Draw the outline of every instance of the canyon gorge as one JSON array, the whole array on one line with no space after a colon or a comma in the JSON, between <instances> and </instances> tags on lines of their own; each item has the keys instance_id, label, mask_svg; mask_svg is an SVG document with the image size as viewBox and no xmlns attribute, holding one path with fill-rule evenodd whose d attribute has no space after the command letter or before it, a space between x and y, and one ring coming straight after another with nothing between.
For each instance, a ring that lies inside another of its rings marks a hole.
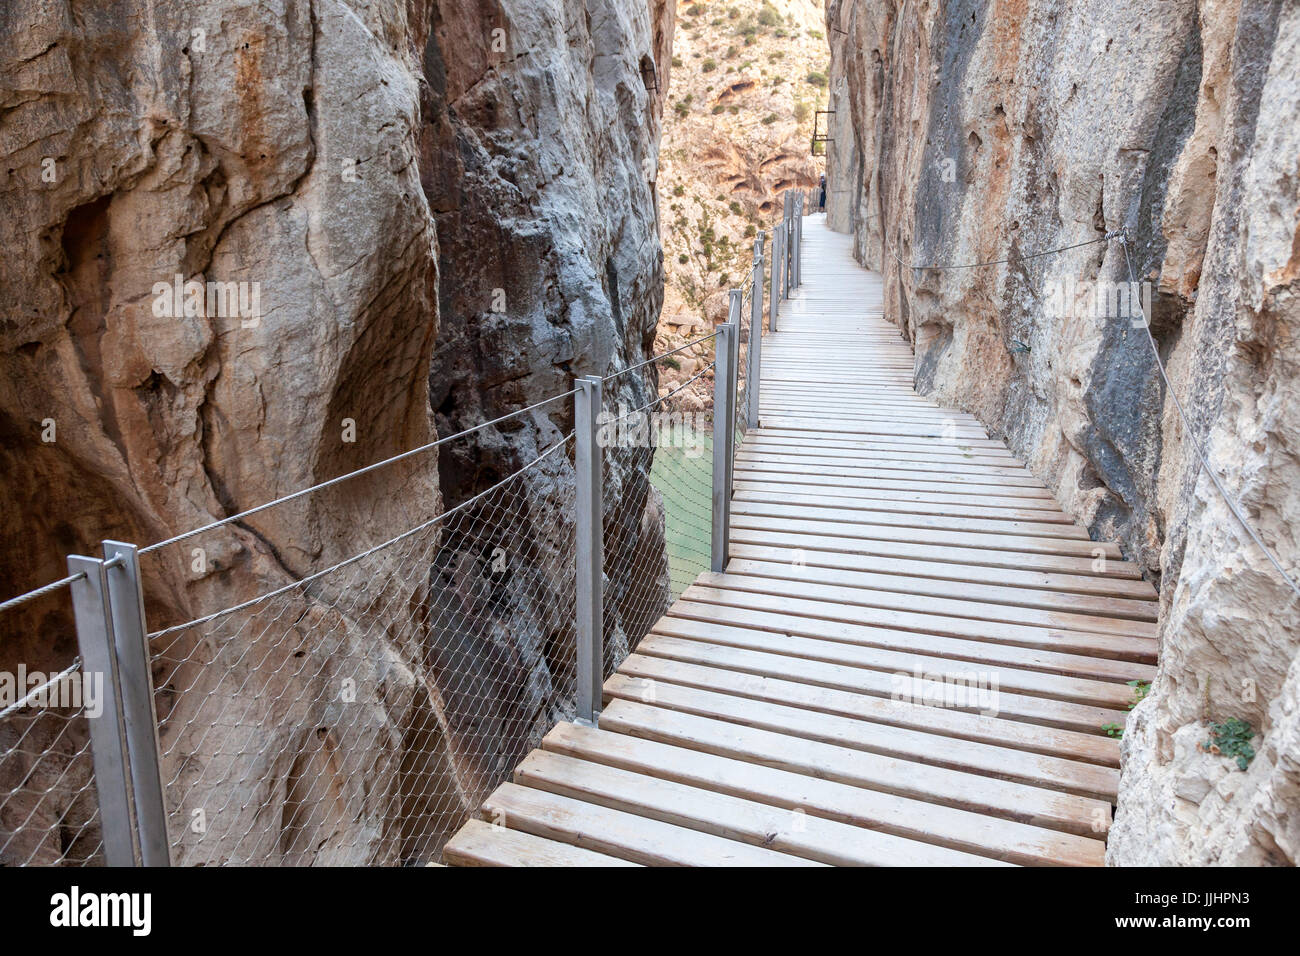
<instances>
[{"instance_id":1,"label":"canyon gorge","mask_svg":"<svg viewBox=\"0 0 1300 956\"><path fill-rule=\"evenodd\" d=\"M1282 0L535 0L8 0L0 14L0 597L63 578L67 554L98 554L103 539L154 544L470 428L462 438L145 554L145 604L152 646L174 864L423 864L574 701L575 379L625 371L725 320L727 291L747 278L755 235L776 224L783 189L814 189L825 168L829 227L852 236L855 259L883 276L886 317L913 348L915 390L944 406L969 412L1016 453L1094 539L1116 541L1160 593L1160 658L1155 681L1135 690L1106 860L1109 865L1294 865L1300 856L1300 551L1300 343L1300 7ZM669 595L664 508L645 454L611 452L605 460L606 664L628 654ZM47 756L22 770L44 798L0 804L0 831L31 830L34 840L0 843L0 863L92 861L98 841L84 735L35 722L0 724L0 751ZM0 616L0 670L67 668L79 651L67 595L54 592ZM705 350L605 382L605 407L644 407L706 367ZM264 614L190 634L184 624L281 590ZM1212 726L1247 723L1253 756L1240 762L1208 745ZM228 294L226 310L186 311L187 283ZM205 839L192 814L219 805L224 839ZM679 402L698 411L713 401L709 376ZM337 706L339 678L355 679L356 710ZM342 576L315 577L374 549L377 557ZM382 545L429 526L395 552Z\"/></svg>"}]
</instances>

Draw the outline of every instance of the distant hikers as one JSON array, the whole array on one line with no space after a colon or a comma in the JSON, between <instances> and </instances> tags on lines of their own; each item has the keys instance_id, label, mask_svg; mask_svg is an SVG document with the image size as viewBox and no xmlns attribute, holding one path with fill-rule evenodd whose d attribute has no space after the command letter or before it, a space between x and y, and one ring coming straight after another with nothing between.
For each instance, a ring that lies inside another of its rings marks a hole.
<instances>
[{"instance_id":1,"label":"distant hikers","mask_svg":"<svg viewBox=\"0 0 1300 956\"><path fill-rule=\"evenodd\" d=\"M820 195L818 209L820 211L825 211L826 193L826 178L823 173L820 177Z\"/></svg>"}]
</instances>

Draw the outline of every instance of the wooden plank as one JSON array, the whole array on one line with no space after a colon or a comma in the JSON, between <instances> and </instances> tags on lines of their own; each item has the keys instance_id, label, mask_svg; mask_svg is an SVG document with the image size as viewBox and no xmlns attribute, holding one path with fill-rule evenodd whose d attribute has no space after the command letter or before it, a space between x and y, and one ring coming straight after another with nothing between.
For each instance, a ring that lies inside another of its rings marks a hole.
<instances>
[{"instance_id":1,"label":"wooden plank","mask_svg":"<svg viewBox=\"0 0 1300 956\"><path fill-rule=\"evenodd\" d=\"M686 604L657 621L651 632L778 653L908 675L921 671L938 675L962 675L984 671L1005 690L1116 711L1133 703L1133 690L1114 676L1097 678L1090 658L973 642L963 643L933 636L880 633L837 622L809 623L769 613L766 617L742 607L730 608ZM1129 679L1150 679L1151 669L1135 669L1140 676Z\"/></svg>"},{"instance_id":2,"label":"wooden plank","mask_svg":"<svg viewBox=\"0 0 1300 956\"><path fill-rule=\"evenodd\" d=\"M1102 580L1111 578L1137 580L1141 577L1135 566L1128 562L1108 560L1099 566L1105 568L1099 572L1092 570L1099 565L1096 559L1032 554L976 548L949 548L942 546L857 538L764 528L733 527L731 537L732 544L750 543L762 546L779 546L801 551L815 549L857 555L952 565L1014 570L1028 570L1034 573L1063 573L1075 576L1094 574Z\"/></svg>"},{"instance_id":3,"label":"wooden plank","mask_svg":"<svg viewBox=\"0 0 1300 956\"><path fill-rule=\"evenodd\" d=\"M984 509L978 505L946 506L929 503L891 501L855 501L851 498L809 502L778 494L736 494L732 511L736 514L761 515L826 522L860 523L905 528L953 528L959 531L976 531L1000 535L1024 535L1032 537L1068 538L1077 541L1089 541L1088 533L1059 511L1041 511Z\"/></svg>"},{"instance_id":4,"label":"wooden plank","mask_svg":"<svg viewBox=\"0 0 1300 956\"><path fill-rule=\"evenodd\" d=\"M976 505L982 502L1015 501L1014 507L1043 510L1057 507L1045 490L1021 486L997 488L981 485L952 484L937 480L924 480L885 478L849 478L818 473L815 469L802 472L766 472L746 467L736 475L736 486L765 490L788 488L800 494L847 496L876 496L883 492L891 496L900 496L910 493L948 497Z\"/></svg>"},{"instance_id":5,"label":"wooden plank","mask_svg":"<svg viewBox=\"0 0 1300 956\"><path fill-rule=\"evenodd\" d=\"M675 866L816 866L820 863L590 803L535 788L509 783L501 785L484 803L481 813L485 819L507 820L511 829L644 865Z\"/></svg>"},{"instance_id":6,"label":"wooden plank","mask_svg":"<svg viewBox=\"0 0 1300 956\"><path fill-rule=\"evenodd\" d=\"M911 447L921 451L936 451L934 437L898 436L874 436L853 430L848 430L838 433L810 432L793 429L782 429L767 425L762 425L752 433L764 438L793 440L803 444L823 442L838 447L870 446L875 444L886 443ZM951 447L959 449L984 449L995 450L1009 454L1004 444L994 439L978 439L972 438L955 443Z\"/></svg>"},{"instance_id":7,"label":"wooden plank","mask_svg":"<svg viewBox=\"0 0 1300 956\"><path fill-rule=\"evenodd\" d=\"M1014 487L1045 489L1041 482L1030 474L1012 475L1013 469L1001 469L1006 474L991 474L972 471L955 471L917 466L912 468L893 467L887 462L870 462L860 466L825 466L817 471L821 476L862 480L885 480L893 482L912 481L937 485L962 486L976 489L970 493L1005 495ZM804 473L798 466L756 460L737 467L737 472L755 477L798 474Z\"/></svg>"},{"instance_id":8,"label":"wooden plank","mask_svg":"<svg viewBox=\"0 0 1300 956\"><path fill-rule=\"evenodd\" d=\"M812 619L873 629L856 633L860 641L914 641L908 634L961 639L971 643L963 645L947 645L955 655L959 647L972 655L1005 655L1009 646L1026 650L1018 659L1035 660L1031 651L1076 655L1094 663L1071 661L1069 665L1103 675L1103 679L1147 679L1148 667L1127 665L1153 664L1157 646L1153 639L1068 630L861 605L722 587L709 583L688 586L678 601L693 606L678 610L676 603L668 612L677 616L717 620L719 612L709 611L701 605L719 605L753 614L771 613L798 620L778 622L771 618L762 618L772 629L780 626L805 628ZM1045 670L1048 658L1041 658Z\"/></svg>"},{"instance_id":9,"label":"wooden plank","mask_svg":"<svg viewBox=\"0 0 1300 956\"><path fill-rule=\"evenodd\" d=\"M733 540L731 551L733 559L834 568L909 579L932 579L974 584L1005 585L1023 592L1043 592L1119 598L1142 603L1156 601L1156 590L1146 581L1095 575L1054 574L1046 571L1023 571L1018 568L983 567L978 564L950 564L938 561L908 561L902 557L882 562L868 554L855 554L817 548L792 548L785 546L751 545ZM1037 600L1031 596L1026 601Z\"/></svg>"},{"instance_id":10,"label":"wooden plank","mask_svg":"<svg viewBox=\"0 0 1300 956\"><path fill-rule=\"evenodd\" d=\"M765 397L760 402L760 410L763 415L783 416L800 415L816 415L841 421L870 421L917 422L938 425L941 429L949 423L972 427L980 427L977 419L964 413L955 413L940 409L932 410L919 408L891 407L885 408L873 402L853 403L842 398L830 407L819 401L811 399L803 401Z\"/></svg>"},{"instance_id":11,"label":"wooden plank","mask_svg":"<svg viewBox=\"0 0 1300 956\"><path fill-rule=\"evenodd\" d=\"M769 645L755 640L754 645L763 649L652 632L637 645L638 654L726 668L752 674L799 681L864 694L893 699L900 692L899 674L906 679L913 672L874 670L843 661L834 645L816 658L785 654ZM996 716L1089 734L1101 734L1100 728L1107 723L1126 724L1127 712L1012 692L1000 685ZM979 712L980 705L955 696L950 702L942 696L948 689L943 683L923 681L918 707L930 706L932 701L966 712Z\"/></svg>"},{"instance_id":12,"label":"wooden plank","mask_svg":"<svg viewBox=\"0 0 1300 956\"><path fill-rule=\"evenodd\" d=\"M1108 737L1025 724L1015 720L951 708L930 706L908 699L877 697L799 680L807 674L793 674L787 679L633 653L619 667L618 674L639 682L640 694L634 698L653 703L654 684L660 681L793 706L816 712L838 714L965 740L1003 745L1030 752L1113 768L1119 767L1119 741ZM836 665L825 665L833 673Z\"/></svg>"},{"instance_id":13,"label":"wooden plank","mask_svg":"<svg viewBox=\"0 0 1300 956\"><path fill-rule=\"evenodd\" d=\"M1095 557L1094 551L1110 559L1120 559L1118 547L1112 544L1052 537L1039 537L1026 534L967 531L950 528L920 528L890 524L878 520L873 523L842 521L816 521L772 515L755 515L733 509L733 527L878 540L914 544L939 544L954 548L976 548L982 550L1000 550L1024 554L1041 554L1072 557Z\"/></svg>"},{"instance_id":14,"label":"wooden plank","mask_svg":"<svg viewBox=\"0 0 1300 956\"><path fill-rule=\"evenodd\" d=\"M898 446L869 449L856 449L829 447L814 448L797 445L777 445L755 436L748 436L737 453L748 461L769 454L780 454L793 457L804 463L813 462L829 464L843 464L876 460L908 461L935 464L964 464L1019 468L1024 466L1012 457L951 450L920 451L905 449Z\"/></svg>"},{"instance_id":15,"label":"wooden plank","mask_svg":"<svg viewBox=\"0 0 1300 956\"><path fill-rule=\"evenodd\" d=\"M940 438L942 433L932 425L897 423L882 417L875 421L854 423L864 432L873 434L892 435L910 435ZM796 429L810 431L828 431L833 432L841 430L842 425L826 419L797 416L774 415L763 419L765 423L779 428ZM982 427L960 425L947 432L957 438L967 437L984 439L989 437Z\"/></svg>"},{"instance_id":16,"label":"wooden plank","mask_svg":"<svg viewBox=\"0 0 1300 956\"><path fill-rule=\"evenodd\" d=\"M1115 802L1118 784L1118 771L1085 763L1027 753L1008 747L972 742L861 719L823 713L659 681L654 684L652 705L856 749L1035 786ZM604 684L604 698L640 701L645 691L644 682L616 672Z\"/></svg>"},{"instance_id":17,"label":"wooden plank","mask_svg":"<svg viewBox=\"0 0 1300 956\"><path fill-rule=\"evenodd\" d=\"M982 427L976 417L960 411L950 411L945 408L928 408L920 406L883 406L869 399L849 399L841 396L831 407L815 398L778 398L770 393L764 393L759 405L764 414L779 415L820 415L839 420L857 420L878 421L884 418L893 421L923 421L927 423L968 425L972 428Z\"/></svg>"},{"instance_id":18,"label":"wooden plank","mask_svg":"<svg viewBox=\"0 0 1300 956\"><path fill-rule=\"evenodd\" d=\"M448 865L467 867L635 867L639 864L598 853L568 844L548 840L523 832L492 825L482 820L472 819L443 847L443 861Z\"/></svg>"},{"instance_id":19,"label":"wooden plank","mask_svg":"<svg viewBox=\"0 0 1300 956\"><path fill-rule=\"evenodd\" d=\"M810 486L798 484L745 479L735 481L733 489L736 499L775 502L785 500L804 506L852 509L862 507L888 511L912 511L925 514L964 514L974 517L986 517L1070 523L1071 519L1045 499L990 496L975 497L949 493L839 486Z\"/></svg>"},{"instance_id":20,"label":"wooden plank","mask_svg":"<svg viewBox=\"0 0 1300 956\"><path fill-rule=\"evenodd\" d=\"M598 721L601 728L713 754L929 802L1085 836L1104 831L1104 821L1109 821L1110 803L911 762L725 722L703 718L625 700L614 700L602 712Z\"/></svg>"},{"instance_id":21,"label":"wooden plank","mask_svg":"<svg viewBox=\"0 0 1300 956\"><path fill-rule=\"evenodd\" d=\"M626 808L644 817L690 828L822 864L848 866L913 865L986 865L991 861L968 854L854 826L842 822L804 814L711 789L687 785L665 774L632 772L611 764L573 757L563 751L562 740L579 736L582 728L562 724L549 734L545 750L532 752L521 765L518 774L532 786L603 806Z\"/></svg>"},{"instance_id":22,"label":"wooden plank","mask_svg":"<svg viewBox=\"0 0 1300 956\"><path fill-rule=\"evenodd\" d=\"M982 500L999 499L1022 499L1026 508L1058 508L1046 488L1021 485L992 487L980 484L952 483L931 475L923 479L911 477L847 477L820 473L816 470L802 471L766 471L743 462L743 468L738 469L736 479L738 483L748 483L758 486L804 486L804 492L819 494L861 494L879 491L902 492L919 492L951 496L977 504Z\"/></svg>"},{"instance_id":23,"label":"wooden plank","mask_svg":"<svg viewBox=\"0 0 1300 956\"><path fill-rule=\"evenodd\" d=\"M937 864L951 858L917 846L912 839L1019 864L1052 864L1101 865L1104 847L1099 841L850 786L809 776L578 725L562 724L545 737L543 747L553 752L737 796L808 815L808 821L821 818L841 821L857 828L909 838L896 853L888 843L881 848L885 863L921 865L912 854L923 854ZM960 865L986 862L965 858Z\"/></svg>"},{"instance_id":24,"label":"wooden plank","mask_svg":"<svg viewBox=\"0 0 1300 956\"><path fill-rule=\"evenodd\" d=\"M897 455L865 455L857 459L825 458L817 464L827 469L826 474L842 477L870 477L860 474L864 470L894 473L899 472L919 473L946 482L961 480L978 484L1041 487L1041 482L1025 468L1006 461L983 465L969 460L953 461L933 461L902 453ZM762 454L746 455L744 463L747 470L779 473L798 472L809 464L807 456L795 454L775 454L765 450ZM950 458L959 457L943 450L949 446L937 445L935 451Z\"/></svg>"},{"instance_id":25,"label":"wooden plank","mask_svg":"<svg viewBox=\"0 0 1300 956\"><path fill-rule=\"evenodd\" d=\"M1092 633L1139 637L1155 641L1158 637L1154 604L1136 608L1121 604L1119 609L1128 612L1122 616L1084 610L1077 598L1066 599L1064 608L1026 607L1014 589L999 589L966 584L936 584L921 579L910 588L899 587L900 578L859 572L769 564L733 559L724 575L700 576L697 584L857 605L905 610L918 606L917 594L928 596L923 605L925 613L975 618L983 621L1022 624Z\"/></svg>"}]
</instances>

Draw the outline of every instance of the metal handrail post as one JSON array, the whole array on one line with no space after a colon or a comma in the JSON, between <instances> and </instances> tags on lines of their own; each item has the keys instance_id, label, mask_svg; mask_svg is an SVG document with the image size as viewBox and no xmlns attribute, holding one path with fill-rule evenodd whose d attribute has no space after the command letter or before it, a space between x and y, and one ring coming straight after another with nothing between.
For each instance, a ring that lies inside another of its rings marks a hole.
<instances>
[{"instance_id":1,"label":"metal handrail post","mask_svg":"<svg viewBox=\"0 0 1300 956\"><path fill-rule=\"evenodd\" d=\"M161 760L149 648L145 618L142 582L137 546L125 542L105 541L102 546L105 560L107 587L118 673L124 732L141 866L169 866L170 862L167 820L160 769Z\"/></svg>"},{"instance_id":2,"label":"metal handrail post","mask_svg":"<svg viewBox=\"0 0 1300 956\"><path fill-rule=\"evenodd\" d=\"M602 451L599 445L599 417L602 406L602 381L597 375L578 378L575 399L576 539L577 666L576 721L594 726L602 701L603 671L603 532Z\"/></svg>"},{"instance_id":3,"label":"metal handrail post","mask_svg":"<svg viewBox=\"0 0 1300 956\"><path fill-rule=\"evenodd\" d=\"M86 692L97 685L97 714L87 713L105 864L111 867L130 867L136 864L135 842L131 816L129 765L124 734L106 567L102 559L74 555L67 558L68 573L80 576L70 586L80 658L83 702L96 703Z\"/></svg>"},{"instance_id":4,"label":"metal handrail post","mask_svg":"<svg viewBox=\"0 0 1300 956\"><path fill-rule=\"evenodd\" d=\"M782 244L784 229L779 225L774 229L769 278L769 332L776 332L778 328L779 306L781 297L780 280L780 264L782 260Z\"/></svg>"},{"instance_id":5,"label":"metal handrail post","mask_svg":"<svg viewBox=\"0 0 1300 956\"><path fill-rule=\"evenodd\" d=\"M747 427L757 427L759 419L759 393L761 378L762 314L763 278L763 251L765 234L760 231L754 245L754 256L752 280L752 297L750 321L750 333L747 357L747 408L740 411L746 416Z\"/></svg>"},{"instance_id":6,"label":"metal handrail post","mask_svg":"<svg viewBox=\"0 0 1300 956\"><path fill-rule=\"evenodd\" d=\"M729 410L729 395L734 395L732 383L733 339L737 337L737 328L728 322L718 326L715 351L713 418L712 518L711 541L711 571L722 572L725 568L729 554L730 509L730 472L734 446L734 418Z\"/></svg>"},{"instance_id":7,"label":"metal handrail post","mask_svg":"<svg viewBox=\"0 0 1300 956\"><path fill-rule=\"evenodd\" d=\"M795 238L793 260L794 287L797 288L801 286L802 225L804 212L804 197L801 193L796 199L796 210L794 220Z\"/></svg>"}]
</instances>

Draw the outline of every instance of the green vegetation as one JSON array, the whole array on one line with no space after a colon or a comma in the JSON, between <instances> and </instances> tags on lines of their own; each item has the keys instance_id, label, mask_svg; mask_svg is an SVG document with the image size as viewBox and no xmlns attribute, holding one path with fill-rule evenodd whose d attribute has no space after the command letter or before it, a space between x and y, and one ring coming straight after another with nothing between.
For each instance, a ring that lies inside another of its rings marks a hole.
<instances>
[{"instance_id":1,"label":"green vegetation","mask_svg":"<svg viewBox=\"0 0 1300 956\"><path fill-rule=\"evenodd\" d=\"M717 69L717 62L714 58L710 57L703 60L701 67L701 72L710 72Z\"/></svg>"},{"instance_id":2,"label":"green vegetation","mask_svg":"<svg viewBox=\"0 0 1300 956\"><path fill-rule=\"evenodd\" d=\"M685 188L683 184L678 184L672 189L672 194L677 197L682 197L685 193Z\"/></svg>"},{"instance_id":3,"label":"green vegetation","mask_svg":"<svg viewBox=\"0 0 1300 956\"><path fill-rule=\"evenodd\" d=\"M1132 680L1125 683L1134 689L1134 700L1127 706L1130 711L1149 694L1151 687L1151 681Z\"/></svg>"},{"instance_id":4,"label":"green vegetation","mask_svg":"<svg viewBox=\"0 0 1300 956\"><path fill-rule=\"evenodd\" d=\"M1237 767L1241 770L1246 770L1255 754L1251 741L1255 735L1251 723L1235 718L1229 718L1221 723L1210 723L1210 738L1202 745L1202 749L1210 753L1236 758Z\"/></svg>"},{"instance_id":5,"label":"green vegetation","mask_svg":"<svg viewBox=\"0 0 1300 956\"><path fill-rule=\"evenodd\" d=\"M770 113L760 121L765 125L772 125L778 120L778 116L774 113Z\"/></svg>"},{"instance_id":6,"label":"green vegetation","mask_svg":"<svg viewBox=\"0 0 1300 956\"><path fill-rule=\"evenodd\" d=\"M1125 683L1133 689L1134 698L1126 707L1130 711L1149 694L1151 686L1150 682L1138 680L1132 680ZM1117 738L1123 738L1123 728L1118 723L1108 723L1101 726L1101 730L1110 737Z\"/></svg>"},{"instance_id":7,"label":"green vegetation","mask_svg":"<svg viewBox=\"0 0 1300 956\"><path fill-rule=\"evenodd\" d=\"M808 74L806 79L809 84L821 88L825 88L828 83L827 77L823 72L817 71L813 71Z\"/></svg>"},{"instance_id":8,"label":"green vegetation","mask_svg":"<svg viewBox=\"0 0 1300 956\"><path fill-rule=\"evenodd\" d=\"M811 108L808 103L801 101L795 104L793 111L796 121L801 124L807 121L811 113Z\"/></svg>"},{"instance_id":9,"label":"green vegetation","mask_svg":"<svg viewBox=\"0 0 1300 956\"><path fill-rule=\"evenodd\" d=\"M757 16L758 23L763 26L772 27L777 26L781 21L780 12L770 3L765 0L760 9Z\"/></svg>"}]
</instances>

